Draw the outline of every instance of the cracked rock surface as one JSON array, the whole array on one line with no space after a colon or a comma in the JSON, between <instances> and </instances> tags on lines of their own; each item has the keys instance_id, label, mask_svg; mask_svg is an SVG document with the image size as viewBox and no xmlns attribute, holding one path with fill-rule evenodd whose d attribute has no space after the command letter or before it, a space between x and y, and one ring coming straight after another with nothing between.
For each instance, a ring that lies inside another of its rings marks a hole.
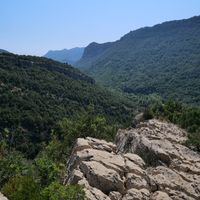
<instances>
[{"instance_id":1,"label":"cracked rock surface","mask_svg":"<svg viewBox=\"0 0 200 200\"><path fill-rule=\"evenodd\" d=\"M185 200L200 200L200 155L184 146L183 143L187 140L185 131L172 124L153 119L139 124L135 128L123 130L119 130L116 137L115 144L113 143L88 137L84 139L82 138L77 139L76 145L75 145L67 166L68 171L67 184L78 184L83 185L86 195L89 200Z\"/></svg>"}]
</instances>

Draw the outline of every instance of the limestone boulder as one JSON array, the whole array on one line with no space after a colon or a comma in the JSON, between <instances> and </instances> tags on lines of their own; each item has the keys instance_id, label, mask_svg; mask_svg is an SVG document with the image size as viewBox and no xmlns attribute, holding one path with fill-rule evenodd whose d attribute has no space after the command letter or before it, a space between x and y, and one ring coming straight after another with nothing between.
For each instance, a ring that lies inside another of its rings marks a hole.
<instances>
[{"instance_id":1,"label":"limestone boulder","mask_svg":"<svg viewBox=\"0 0 200 200\"><path fill-rule=\"evenodd\" d=\"M0 192L0 200L8 200L4 195Z\"/></svg>"},{"instance_id":2,"label":"limestone boulder","mask_svg":"<svg viewBox=\"0 0 200 200\"><path fill-rule=\"evenodd\" d=\"M159 191L155 192L151 197L151 200L172 200L168 195L167 193Z\"/></svg>"},{"instance_id":3,"label":"limestone boulder","mask_svg":"<svg viewBox=\"0 0 200 200\"><path fill-rule=\"evenodd\" d=\"M123 130L119 130L116 136L115 143L108 142L90 137L77 139L77 140L67 165L67 172L68 176L65 182L67 184L78 184L83 186L88 200L200 200L200 155L187 147L184 144L187 139L187 133L176 125L154 119L144 122L137 123L136 127Z\"/></svg>"}]
</instances>

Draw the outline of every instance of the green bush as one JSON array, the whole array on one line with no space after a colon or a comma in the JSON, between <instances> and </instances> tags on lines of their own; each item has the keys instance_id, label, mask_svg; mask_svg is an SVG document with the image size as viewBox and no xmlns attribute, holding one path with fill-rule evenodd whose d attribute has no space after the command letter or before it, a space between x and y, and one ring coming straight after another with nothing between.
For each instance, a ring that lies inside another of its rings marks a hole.
<instances>
[{"instance_id":1,"label":"green bush","mask_svg":"<svg viewBox=\"0 0 200 200\"><path fill-rule=\"evenodd\" d=\"M0 188L11 178L15 176L26 175L32 175L34 172L34 168L31 164L31 163L26 160L20 153L13 151L15 152L10 152L9 154L2 157L0 157Z\"/></svg>"},{"instance_id":2,"label":"green bush","mask_svg":"<svg viewBox=\"0 0 200 200\"><path fill-rule=\"evenodd\" d=\"M190 133L188 136L188 141L186 143L187 145L192 147L196 150L200 152L200 133Z\"/></svg>"},{"instance_id":3,"label":"green bush","mask_svg":"<svg viewBox=\"0 0 200 200\"><path fill-rule=\"evenodd\" d=\"M84 200L85 198L85 193L82 188L81 186L77 185L70 185L64 186L57 182L53 182L53 183L43 190L42 193L43 200L76 200L74 199L80 200Z\"/></svg>"},{"instance_id":4,"label":"green bush","mask_svg":"<svg viewBox=\"0 0 200 200\"><path fill-rule=\"evenodd\" d=\"M42 200L40 193L40 191L41 189L39 184L35 182L35 181L32 177L24 176L19 176L11 178L7 183L6 183L2 189L2 193L10 200Z\"/></svg>"},{"instance_id":5,"label":"green bush","mask_svg":"<svg viewBox=\"0 0 200 200\"><path fill-rule=\"evenodd\" d=\"M60 169L58 165L49 158L44 154L43 155L35 159L35 163L37 172L41 183L44 187L45 186L58 179L59 177Z\"/></svg>"},{"instance_id":6,"label":"green bush","mask_svg":"<svg viewBox=\"0 0 200 200\"><path fill-rule=\"evenodd\" d=\"M92 107L89 111L82 115L77 118L73 121L69 120L70 119L65 118L57 123L57 125L53 131L53 135L54 139L56 138L61 141L64 145L64 147L69 154L70 150L66 147L72 147L75 141L78 137L84 137L82 138L89 137L94 137L96 138L108 140L108 141L113 140L118 128L119 128L119 124L109 124L109 123L104 116L100 115L96 115L93 110L93 108Z\"/></svg>"}]
</instances>

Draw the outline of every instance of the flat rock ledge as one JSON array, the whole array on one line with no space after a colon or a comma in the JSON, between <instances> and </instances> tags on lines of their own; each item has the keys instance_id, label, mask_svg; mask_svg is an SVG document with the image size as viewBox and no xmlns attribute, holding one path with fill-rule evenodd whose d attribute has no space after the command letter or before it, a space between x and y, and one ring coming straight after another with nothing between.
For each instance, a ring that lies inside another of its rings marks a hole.
<instances>
[{"instance_id":1,"label":"flat rock ledge","mask_svg":"<svg viewBox=\"0 0 200 200\"><path fill-rule=\"evenodd\" d=\"M197 153L184 146L187 136L185 131L172 124L153 119L139 124L135 128L123 130L119 130L116 137L115 144L113 143L88 137L84 139L78 138L75 145L67 166L68 176L66 180L66 184L78 184L83 186L88 200L200 200L200 154Z\"/></svg>"}]
</instances>

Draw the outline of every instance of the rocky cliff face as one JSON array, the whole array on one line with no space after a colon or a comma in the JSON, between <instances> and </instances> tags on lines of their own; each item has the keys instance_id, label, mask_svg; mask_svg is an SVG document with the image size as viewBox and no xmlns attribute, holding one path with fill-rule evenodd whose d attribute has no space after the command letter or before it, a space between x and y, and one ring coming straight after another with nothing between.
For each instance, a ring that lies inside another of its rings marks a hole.
<instances>
[{"instance_id":1,"label":"rocky cliff face","mask_svg":"<svg viewBox=\"0 0 200 200\"><path fill-rule=\"evenodd\" d=\"M88 199L93 200L184 200L189 200L200 199L200 155L194 152L183 145L186 139L186 132L174 125L156 120L149 120L138 125L133 129L119 130L116 139L115 144L89 137L85 139L79 138L76 143L68 163L68 176L66 182L69 184L78 184L83 185Z\"/></svg>"},{"instance_id":2,"label":"rocky cliff face","mask_svg":"<svg viewBox=\"0 0 200 200\"><path fill-rule=\"evenodd\" d=\"M98 58L99 57L108 49L113 46L113 42L109 42L101 44L99 44L95 42L91 43L84 49L84 51L83 55L81 59L75 63L76 64L74 65L83 70L85 70L89 69Z\"/></svg>"}]
</instances>

